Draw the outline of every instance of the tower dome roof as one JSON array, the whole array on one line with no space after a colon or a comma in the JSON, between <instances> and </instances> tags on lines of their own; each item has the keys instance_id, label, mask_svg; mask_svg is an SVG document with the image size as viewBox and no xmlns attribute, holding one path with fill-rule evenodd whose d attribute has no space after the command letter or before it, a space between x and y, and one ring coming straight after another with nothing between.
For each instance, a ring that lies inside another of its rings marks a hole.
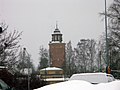
<instances>
[{"instance_id":1,"label":"tower dome roof","mask_svg":"<svg viewBox=\"0 0 120 90\"><path fill-rule=\"evenodd\" d=\"M62 41L62 35L59 29L58 28L57 22L56 25L53 35L52 33L52 42L57 42L61 43Z\"/></svg>"}]
</instances>

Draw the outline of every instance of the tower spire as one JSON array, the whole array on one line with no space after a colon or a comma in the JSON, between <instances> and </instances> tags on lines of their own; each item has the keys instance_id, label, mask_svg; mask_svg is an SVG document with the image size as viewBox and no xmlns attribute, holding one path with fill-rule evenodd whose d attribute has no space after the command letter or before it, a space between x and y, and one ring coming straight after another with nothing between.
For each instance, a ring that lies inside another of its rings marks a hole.
<instances>
[{"instance_id":1,"label":"tower spire","mask_svg":"<svg viewBox=\"0 0 120 90\"><path fill-rule=\"evenodd\" d=\"M56 30L58 30L58 21L56 21Z\"/></svg>"}]
</instances>

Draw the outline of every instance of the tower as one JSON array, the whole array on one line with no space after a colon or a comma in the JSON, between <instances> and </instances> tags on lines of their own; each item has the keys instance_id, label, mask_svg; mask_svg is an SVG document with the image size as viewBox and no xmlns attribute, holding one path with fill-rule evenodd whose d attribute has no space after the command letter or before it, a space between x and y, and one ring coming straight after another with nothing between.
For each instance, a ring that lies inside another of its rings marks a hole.
<instances>
[{"instance_id":1,"label":"tower","mask_svg":"<svg viewBox=\"0 0 120 90\"><path fill-rule=\"evenodd\" d=\"M65 63L65 43L62 43L62 35L59 29L58 30L58 26L56 23L56 27L52 35L52 41L50 41L49 46L50 61L50 65L54 67L58 67L63 68Z\"/></svg>"}]
</instances>

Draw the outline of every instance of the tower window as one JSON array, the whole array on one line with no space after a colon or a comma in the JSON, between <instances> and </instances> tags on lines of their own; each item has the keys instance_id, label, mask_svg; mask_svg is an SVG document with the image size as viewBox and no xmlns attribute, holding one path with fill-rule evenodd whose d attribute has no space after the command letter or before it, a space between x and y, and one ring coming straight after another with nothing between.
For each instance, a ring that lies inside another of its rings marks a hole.
<instances>
[{"instance_id":1,"label":"tower window","mask_svg":"<svg viewBox=\"0 0 120 90\"><path fill-rule=\"evenodd\" d=\"M57 36L55 34L55 41L57 41Z\"/></svg>"}]
</instances>

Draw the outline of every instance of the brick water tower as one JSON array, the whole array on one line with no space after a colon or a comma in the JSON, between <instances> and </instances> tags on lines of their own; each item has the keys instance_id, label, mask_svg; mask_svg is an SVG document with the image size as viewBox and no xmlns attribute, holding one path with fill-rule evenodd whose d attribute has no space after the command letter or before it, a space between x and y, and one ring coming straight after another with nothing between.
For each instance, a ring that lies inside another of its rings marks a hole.
<instances>
[{"instance_id":1,"label":"brick water tower","mask_svg":"<svg viewBox=\"0 0 120 90\"><path fill-rule=\"evenodd\" d=\"M50 60L50 66L55 67L63 68L65 64L65 43L62 43L62 35L59 29L58 28L57 24L56 23L56 27L52 35L52 39L49 44L49 48Z\"/></svg>"}]
</instances>

